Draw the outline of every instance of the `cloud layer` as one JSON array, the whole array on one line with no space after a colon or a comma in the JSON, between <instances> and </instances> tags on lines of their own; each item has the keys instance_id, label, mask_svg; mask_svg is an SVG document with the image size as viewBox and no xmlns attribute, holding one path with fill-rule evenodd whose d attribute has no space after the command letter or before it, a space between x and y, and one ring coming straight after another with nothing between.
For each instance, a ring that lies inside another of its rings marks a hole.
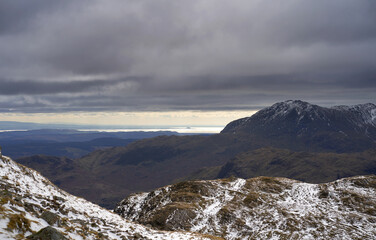
<instances>
[{"instance_id":1,"label":"cloud layer","mask_svg":"<svg viewBox=\"0 0 376 240\"><path fill-rule=\"evenodd\" d=\"M375 101L376 97L376 4L374 0L311 0L307 1L293 0L278 1L264 0L192 0L188 1L178 0L110 0L58 1L37 0L32 2L25 0L0 2L0 111L38 112L91 111L122 111L215 110L250 109L282 100L299 98L323 104L346 104Z\"/></svg>"}]
</instances>

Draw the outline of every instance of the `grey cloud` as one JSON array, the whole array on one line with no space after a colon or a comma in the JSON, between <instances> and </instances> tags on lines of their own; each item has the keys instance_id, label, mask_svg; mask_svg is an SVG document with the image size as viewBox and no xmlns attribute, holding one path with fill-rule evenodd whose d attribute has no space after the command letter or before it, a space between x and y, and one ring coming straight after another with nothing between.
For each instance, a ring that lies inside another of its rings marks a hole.
<instances>
[{"instance_id":1,"label":"grey cloud","mask_svg":"<svg viewBox=\"0 0 376 240\"><path fill-rule=\"evenodd\" d=\"M0 99L0 108L4 111L54 111L134 110L235 109L250 109L286 99L297 98L334 104L367 102L376 100L376 5L373 0L311 0L307 1L289 0L279 2L268 0L205 1L201 0L183 1L159 0L62 1L58 2L39 0L35 1L5 1L0 3L0 94L8 97ZM21 99L22 95L33 97ZM85 78L79 81L71 79Z\"/></svg>"},{"instance_id":2,"label":"grey cloud","mask_svg":"<svg viewBox=\"0 0 376 240\"><path fill-rule=\"evenodd\" d=\"M0 36L6 34L16 34L23 31L32 26L34 22L41 14L45 14L52 11L55 11L64 5L59 1L55 2L47 0L35 0L31 1L27 0L14 0L12 1L0 1ZM66 6L70 1L64 1Z\"/></svg>"},{"instance_id":3,"label":"grey cloud","mask_svg":"<svg viewBox=\"0 0 376 240\"><path fill-rule=\"evenodd\" d=\"M18 81L4 80L0 80L0 86L1 84L0 93L2 95L39 95L62 93L83 93L93 91L103 91L107 87L112 86L116 87L120 84L130 82L134 82L138 80L138 78L132 77L122 79L90 80L82 80L58 82L39 81L25 80Z\"/></svg>"}]
</instances>

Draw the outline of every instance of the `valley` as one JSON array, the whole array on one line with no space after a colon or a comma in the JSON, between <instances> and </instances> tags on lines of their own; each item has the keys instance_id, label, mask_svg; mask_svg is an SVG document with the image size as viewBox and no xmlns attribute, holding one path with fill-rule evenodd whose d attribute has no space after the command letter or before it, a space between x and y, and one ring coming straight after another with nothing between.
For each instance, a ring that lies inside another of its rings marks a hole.
<instances>
[{"instance_id":1,"label":"valley","mask_svg":"<svg viewBox=\"0 0 376 240\"><path fill-rule=\"evenodd\" d=\"M285 101L261 110L251 117L229 123L221 133L207 136L161 136L134 141L126 146L114 147L95 151L87 155L72 161L52 157L54 164L48 163L48 156L36 156L17 159L19 163L35 168L65 190L111 209L122 198L134 192L149 191L162 186L188 179L213 179L232 176L247 178L261 176L287 177L314 183L333 181L339 178L360 175L376 174L375 148L376 126L374 115L375 105L367 104L351 107L340 107L326 108L300 101Z\"/></svg>"}]
</instances>

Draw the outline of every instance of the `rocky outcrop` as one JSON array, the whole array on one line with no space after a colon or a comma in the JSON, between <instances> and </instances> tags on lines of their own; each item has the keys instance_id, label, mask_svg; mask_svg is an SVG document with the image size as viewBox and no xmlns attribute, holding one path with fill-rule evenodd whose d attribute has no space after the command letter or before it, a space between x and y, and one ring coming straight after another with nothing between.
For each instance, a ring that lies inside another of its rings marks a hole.
<instances>
[{"instance_id":1,"label":"rocky outcrop","mask_svg":"<svg viewBox=\"0 0 376 240\"><path fill-rule=\"evenodd\" d=\"M149 224L157 228L167 230L186 230L194 232L215 235L229 240L244 239L373 239L376 234L376 175L347 178L324 184L310 184L284 178L260 177L249 179L232 178L219 180L203 181L190 181L164 187L148 193L142 193L131 195L118 204L114 211L124 217L145 224Z\"/></svg>"}]
</instances>

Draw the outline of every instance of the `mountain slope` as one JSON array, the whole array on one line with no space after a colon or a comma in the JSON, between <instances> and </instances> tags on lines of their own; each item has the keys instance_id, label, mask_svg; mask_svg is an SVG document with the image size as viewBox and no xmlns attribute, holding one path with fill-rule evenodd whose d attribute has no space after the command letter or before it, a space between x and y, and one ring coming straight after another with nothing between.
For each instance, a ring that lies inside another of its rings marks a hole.
<instances>
[{"instance_id":1,"label":"mountain slope","mask_svg":"<svg viewBox=\"0 0 376 240\"><path fill-rule=\"evenodd\" d=\"M116 201L107 202L105 196L101 199L96 199L101 204L105 203L107 206L112 203L112 207L126 195L135 192L145 190L151 190L164 185L169 184L177 179L188 175L202 167L210 167L223 164L235 154L239 145L233 144L233 140L224 136L218 134L212 137L204 136L186 136L182 137L174 136L164 136L150 139L146 139L132 143L126 147L118 147L110 149L96 151L76 161L86 168L95 178L100 180L104 184L113 184L119 191L118 197ZM83 188L90 189L93 183L89 183L82 182ZM120 194L121 191L126 194Z\"/></svg>"},{"instance_id":2,"label":"mountain slope","mask_svg":"<svg viewBox=\"0 0 376 240\"><path fill-rule=\"evenodd\" d=\"M7 239L56 239L164 239L210 239L208 237L182 232L167 232L157 231L128 221L113 213L85 200L71 195L59 189L35 171L18 164L6 157L1 157L0 162L0 239ZM56 238L51 238L52 234Z\"/></svg>"},{"instance_id":3,"label":"mountain slope","mask_svg":"<svg viewBox=\"0 0 376 240\"><path fill-rule=\"evenodd\" d=\"M370 103L351 106L336 106L331 108L327 108L297 100L294 101L291 100L283 102L277 103L261 110L249 117L233 121L224 128L221 133L225 133L256 136L261 139L267 139L271 141L271 146L287 148L295 150L299 150L310 149L316 151L324 151L345 152L362 151L376 146L376 105Z\"/></svg>"},{"instance_id":4,"label":"mountain slope","mask_svg":"<svg viewBox=\"0 0 376 240\"><path fill-rule=\"evenodd\" d=\"M58 142L52 141L24 140L17 140L13 141L5 140L0 140L0 144L5 151L4 153L14 159L24 157L43 154L45 155L74 158L78 158L88 154L95 150L99 149L103 149L116 146L125 146L130 143L135 141L135 139L106 138L105 138L101 138L88 141L74 142Z\"/></svg>"},{"instance_id":5,"label":"mountain slope","mask_svg":"<svg viewBox=\"0 0 376 240\"><path fill-rule=\"evenodd\" d=\"M167 230L187 230L195 232L212 234L229 240L238 239L373 239L376 234L376 176L363 176L338 180L334 182L323 184L310 184L284 178L278 178L260 177L246 180L233 178L221 180L184 182L164 187L148 193L141 193L132 195L120 202L115 211L126 218Z\"/></svg>"},{"instance_id":6,"label":"mountain slope","mask_svg":"<svg viewBox=\"0 0 376 240\"><path fill-rule=\"evenodd\" d=\"M357 153L332 153L296 152L285 149L267 148L262 148L257 150L241 153L223 165L211 168L203 168L186 178L186 180L199 179L213 179L233 177L250 178L259 176L282 177L286 177L312 183L320 183L332 181L340 178L361 175L376 174L376 149L366 151Z\"/></svg>"},{"instance_id":7,"label":"mountain slope","mask_svg":"<svg viewBox=\"0 0 376 240\"><path fill-rule=\"evenodd\" d=\"M39 129L41 130L18 131L12 131L0 132L0 144L4 149L3 154L11 157L14 159L22 157L42 154L45 155L66 157L73 158L78 158L88 154L94 150L117 146L124 146L138 139L148 138L163 135L185 135L176 132L166 131L144 132L140 131L128 132L111 132L89 131L84 131L64 129Z\"/></svg>"},{"instance_id":8,"label":"mountain slope","mask_svg":"<svg viewBox=\"0 0 376 240\"><path fill-rule=\"evenodd\" d=\"M95 203L102 202L103 207L111 208L119 199L118 195L126 196L129 192L118 188L116 184L107 183L102 181L83 166L75 160L63 157L59 157L39 155L16 159L17 162L23 165L36 169L60 188L76 196L83 197ZM112 204L105 204L109 202Z\"/></svg>"}]
</instances>

